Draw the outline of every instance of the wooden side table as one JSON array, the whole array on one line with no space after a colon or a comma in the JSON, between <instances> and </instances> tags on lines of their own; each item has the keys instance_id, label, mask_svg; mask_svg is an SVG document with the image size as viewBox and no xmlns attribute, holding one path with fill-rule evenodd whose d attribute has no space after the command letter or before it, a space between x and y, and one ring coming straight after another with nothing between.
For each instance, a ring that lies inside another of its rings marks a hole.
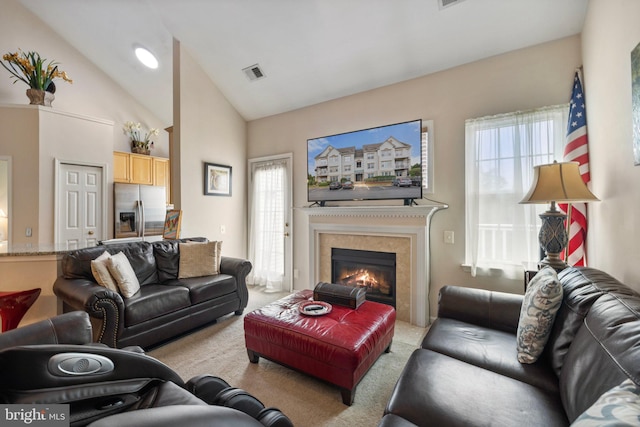
<instances>
[{"instance_id":1,"label":"wooden side table","mask_svg":"<svg viewBox=\"0 0 640 427\"><path fill-rule=\"evenodd\" d=\"M526 293L527 288L529 283L534 276L536 275L539 270L539 267L537 263L530 262L528 263L523 263L524 273L524 292Z\"/></svg>"}]
</instances>

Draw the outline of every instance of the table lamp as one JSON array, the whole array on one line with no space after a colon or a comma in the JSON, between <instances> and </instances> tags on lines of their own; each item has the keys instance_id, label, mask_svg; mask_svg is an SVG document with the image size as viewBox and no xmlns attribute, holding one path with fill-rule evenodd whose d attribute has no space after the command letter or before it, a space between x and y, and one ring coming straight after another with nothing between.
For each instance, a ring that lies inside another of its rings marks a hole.
<instances>
[{"instance_id":1,"label":"table lamp","mask_svg":"<svg viewBox=\"0 0 640 427\"><path fill-rule=\"evenodd\" d=\"M564 222L567 216L562 212L556 209L556 202L571 203L577 202L598 201L597 197L592 194L582 179L577 162L565 162L559 163L555 161L551 164L534 166L534 178L531 188L520 203L524 204L535 203L550 203L550 209L539 215L542 221L539 237L539 242L546 255L544 259L540 261L539 266L548 265L559 271L567 267L567 263L560 259L560 255L568 243L568 237Z\"/></svg>"}]
</instances>

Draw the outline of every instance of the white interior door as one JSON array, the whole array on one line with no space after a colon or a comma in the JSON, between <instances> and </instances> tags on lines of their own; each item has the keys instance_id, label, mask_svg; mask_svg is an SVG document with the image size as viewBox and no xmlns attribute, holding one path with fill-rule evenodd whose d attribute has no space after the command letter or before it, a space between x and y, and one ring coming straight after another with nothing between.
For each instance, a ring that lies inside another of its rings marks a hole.
<instances>
[{"instance_id":1,"label":"white interior door","mask_svg":"<svg viewBox=\"0 0 640 427\"><path fill-rule=\"evenodd\" d=\"M248 283L256 285L264 285L268 291L292 291L292 235L293 231L291 210L292 206L292 175L291 170L292 154L281 155L249 160L249 258L253 266L252 271L247 279Z\"/></svg>"},{"instance_id":2,"label":"white interior door","mask_svg":"<svg viewBox=\"0 0 640 427\"><path fill-rule=\"evenodd\" d=\"M99 240L105 239L103 224L104 208L103 203L103 168L96 166L90 166L61 163L59 167L58 176L57 224L56 243L66 244L69 249L82 248L96 245Z\"/></svg>"}]
</instances>

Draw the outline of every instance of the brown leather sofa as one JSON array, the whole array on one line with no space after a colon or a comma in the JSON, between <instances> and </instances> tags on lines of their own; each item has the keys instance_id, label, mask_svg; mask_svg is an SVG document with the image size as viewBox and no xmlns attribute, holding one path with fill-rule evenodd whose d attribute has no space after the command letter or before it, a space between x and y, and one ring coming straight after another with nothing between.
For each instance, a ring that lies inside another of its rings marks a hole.
<instances>
[{"instance_id":1,"label":"brown leather sofa","mask_svg":"<svg viewBox=\"0 0 640 427\"><path fill-rule=\"evenodd\" d=\"M539 360L533 364L522 364L517 361L516 338L522 295L509 294L451 286L444 287L440 293L438 317L431 326L421 345L410 357L389 400L379 427L440 426L569 426L604 393L628 379L632 380L636 386L640 383L640 295L607 274L592 268L567 268L558 275L563 288L563 302L557 314L550 337Z\"/></svg>"},{"instance_id":2,"label":"brown leather sofa","mask_svg":"<svg viewBox=\"0 0 640 427\"><path fill-rule=\"evenodd\" d=\"M123 243L92 247L69 252L62 258L60 275L53 285L53 292L63 301L63 311L83 310L89 314L94 332L94 340L115 348L121 348L134 345L149 348L193 329L215 321L216 319L230 313L241 315L248 302L248 292L245 279L252 267L248 260L221 256L220 274L209 276L178 279L179 254L179 243L189 241L207 241L203 238ZM141 285L139 292L129 298L124 298L118 293L99 285L94 278L91 269L91 261L106 251L113 255L121 251L126 255Z\"/></svg>"},{"instance_id":3,"label":"brown leather sofa","mask_svg":"<svg viewBox=\"0 0 640 427\"><path fill-rule=\"evenodd\" d=\"M144 354L140 348L116 349L92 341L91 325L86 312L74 311L0 334L0 404L12 404L26 411L39 410L52 404L69 405L66 421L73 427L92 426L144 427L185 426L292 427L291 421L276 408L267 408L257 399L243 390L231 387L222 379L208 375L194 377L185 383L172 369L155 359ZM0 415L0 425L5 417Z\"/></svg>"}]
</instances>

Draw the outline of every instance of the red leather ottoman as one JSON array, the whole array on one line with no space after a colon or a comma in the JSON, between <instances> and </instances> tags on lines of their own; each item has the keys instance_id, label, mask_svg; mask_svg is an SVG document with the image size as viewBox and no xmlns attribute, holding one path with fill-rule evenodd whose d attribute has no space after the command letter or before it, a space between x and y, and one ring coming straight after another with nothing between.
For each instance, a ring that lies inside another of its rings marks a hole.
<instances>
[{"instance_id":1,"label":"red leather ottoman","mask_svg":"<svg viewBox=\"0 0 640 427\"><path fill-rule=\"evenodd\" d=\"M298 312L298 304L313 299L313 291L303 290L288 296L247 314L244 319L245 341L250 362L255 363L262 357L300 371L338 386L341 390L343 403L351 406L357 385L364 375L382 353L389 351L393 336L396 315L394 307L376 302L366 301L356 310L334 304L331 313L320 316L308 316Z\"/></svg>"}]
</instances>

